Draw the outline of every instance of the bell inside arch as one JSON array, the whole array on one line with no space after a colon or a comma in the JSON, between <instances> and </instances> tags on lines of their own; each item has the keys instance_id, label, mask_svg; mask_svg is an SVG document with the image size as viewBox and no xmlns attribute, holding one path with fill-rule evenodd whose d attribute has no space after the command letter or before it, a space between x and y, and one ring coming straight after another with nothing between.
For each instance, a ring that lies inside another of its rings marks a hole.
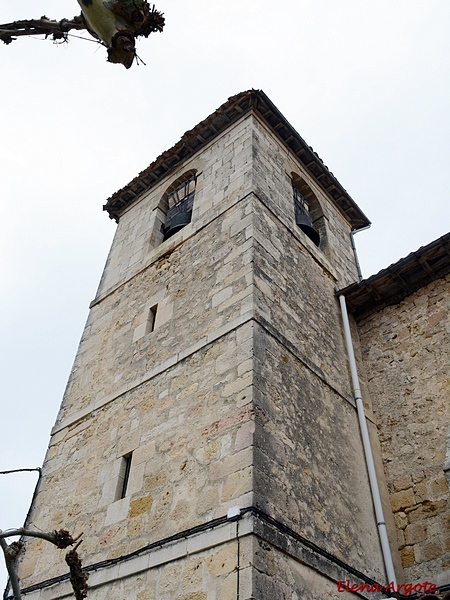
<instances>
[{"instance_id":1,"label":"bell inside arch","mask_svg":"<svg viewBox=\"0 0 450 600\"><path fill-rule=\"evenodd\" d=\"M320 242L320 235L317 231L313 226L312 222L309 216L306 212L302 211L296 211L296 223L299 228L311 239L316 246L319 246Z\"/></svg>"},{"instance_id":2,"label":"bell inside arch","mask_svg":"<svg viewBox=\"0 0 450 600\"><path fill-rule=\"evenodd\" d=\"M164 239L167 239L176 233L187 225L191 222L192 214L192 210L187 212L179 212L168 218L166 225L164 229Z\"/></svg>"}]
</instances>

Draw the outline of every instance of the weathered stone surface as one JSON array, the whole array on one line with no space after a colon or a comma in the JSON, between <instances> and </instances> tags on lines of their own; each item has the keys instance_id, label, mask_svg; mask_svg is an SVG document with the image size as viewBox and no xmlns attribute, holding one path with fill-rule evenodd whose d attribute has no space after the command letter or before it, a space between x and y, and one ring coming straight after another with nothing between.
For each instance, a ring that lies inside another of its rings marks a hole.
<instances>
[{"instance_id":1,"label":"weathered stone surface","mask_svg":"<svg viewBox=\"0 0 450 600\"><path fill-rule=\"evenodd\" d=\"M226 515L228 509L253 505L360 571L382 581L384 572L354 405L335 286L343 287L357 278L348 222L319 183L257 118L250 114L228 128L198 154L177 167L150 190L143 191L121 217L109 258L83 335L43 469L43 477L31 517L37 528L51 531L56 521L75 534L84 531L83 558L86 565L117 558L108 575L102 566L94 596L98 600L232 600L239 590L241 600L350 598L353 594L336 590L337 567L294 546L294 538L269 540L249 533L238 542L238 525L230 526L225 540L215 531L174 541L173 535ZM424 556L435 556L434 542L424 538L420 518L445 512L441 475L422 462L423 480L415 473L394 472L405 563L414 555L413 543L424 545ZM198 171L191 223L163 243L161 198L175 180L191 169ZM316 220L321 236L319 248L296 226L291 176L294 171L308 185L320 210ZM64 573L66 569L56 548L41 554L39 542L30 542L21 578L24 586ZM399 456L412 456L412 436L431 432L426 420L418 419L396 449ZM122 489L124 457L131 456L131 472L126 490ZM121 557L155 543L151 551L122 562ZM409 343L408 330L399 329L399 341ZM417 412L430 399L415 396ZM396 432L386 427L385 447ZM419 505L423 513L416 522L411 516ZM392 426L402 422L399 415L393 414ZM433 493L425 502L423 485Z\"/></svg>"},{"instance_id":2,"label":"weathered stone surface","mask_svg":"<svg viewBox=\"0 0 450 600\"><path fill-rule=\"evenodd\" d=\"M391 495L391 505L394 512L397 512L406 508L409 508L415 505L415 499L413 489L409 488L410 489L400 491L395 493Z\"/></svg>"},{"instance_id":3,"label":"weathered stone surface","mask_svg":"<svg viewBox=\"0 0 450 600\"><path fill-rule=\"evenodd\" d=\"M412 524L407 526L404 531L405 535L405 543L408 545L413 545L426 539L427 539L427 531L424 525L420 523Z\"/></svg>"},{"instance_id":4,"label":"weathered stone surface","mask_svg":"<svg viewBox=\"0 0 450 600\"><path fill-rule=\"evenodd\" d=\"M449 275L428 285L409 296L397 305L387 307L362 321L359 329L368 384L379 429L385 471L391 492L391 502L399 529L404 532L405 547L401 551L406 581L423 579L436 580L448 569L445 542L448 530L449 507L449 487L443 470L446 456L446 441L450 420L450 406L449 399L450 331L448 326L450 312Z\"/></svg>"}]
</instances>

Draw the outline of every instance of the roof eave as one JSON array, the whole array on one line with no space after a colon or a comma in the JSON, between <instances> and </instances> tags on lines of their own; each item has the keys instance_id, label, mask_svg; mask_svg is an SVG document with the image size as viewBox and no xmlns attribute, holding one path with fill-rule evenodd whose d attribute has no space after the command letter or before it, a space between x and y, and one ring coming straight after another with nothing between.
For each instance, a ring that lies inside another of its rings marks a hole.
<instances>
[{"instance_id":1,"label":"roof eave","mask_svg":"<svg viewBox=\"0 0 450 600\"><path fill-rule=\"evenodd\" d=\"M347 304L351 312L358 321L390 305L397 304L429 283L444 277L450 273L450 232L396 262L365 280L352 284L338 292L346 297Z\"/></svg>"},{"instance_id":2,"label":"roof eave","mask_svg":"<svg viewBox=\"0 0 450 600\"><path fill-rule=\"evenodd\" d=\"M124 209L130 205L138 197L149 190L179 165L183 161L189 158L220 134L244 115L252 111L260 117L283 143L297 158L314 178L349 222L354 231L369 226L370 222L320 158L289 123L264 92L257 90L249 90L232 97L207 118L183 135L180 141L160 156L128 184L111 196L104 207L110 217L118 220Z\"/></svg>"}]
</instances>

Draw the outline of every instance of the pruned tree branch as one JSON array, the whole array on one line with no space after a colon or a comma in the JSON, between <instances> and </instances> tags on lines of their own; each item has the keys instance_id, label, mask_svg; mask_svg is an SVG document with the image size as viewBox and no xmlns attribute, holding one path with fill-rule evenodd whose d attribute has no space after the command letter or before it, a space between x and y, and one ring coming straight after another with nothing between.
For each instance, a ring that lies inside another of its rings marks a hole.
<instances>
[{"instance_id":1,"label":"pruned tree branch","mask_svg":"<svg viewBox=\"0 0 450 600\"><path fill-rule=\"evenodd\" d=\"M0 25L0 40L7 44L22 36L43 35L46 37L52 37L53 41L67 40L67 33L73 29L80 30L86 29L86 25L80 14L71 20L65 19L58 21L51 20L44 16L39 19L23 20Z\"/></svg>"},{"instance_id":2,"label":"pruned tree branch","mask_svg":"<svg viewBox=\"0 0 450 600\"><path fill-rule=\"evenodd\" d=\"M87 585L88 574L82 571L82 563L76 550L81 542L79 542L75 547L75 548L68 552L65 558L67 564L70 570L70 579L76 600L82 600L87 597L88 583Z\"/></svg>"},{"instance_id":3,"label":"pruned tree branch","mask_svg":"<svg viewBox=\"0 0 450 600\"><path fill-rule=\"evenodd\" d=\"M57 546L58 548L63 549L73 544L80 538L82 534L74 539L67 530L60 530L49 533L27 530L29 529L21 528L11 529L3 531L0 530L0 539L16 536L41 538Z\"/></svg>"},{"instance_id":4,"label":"pruned tree branch","mask_svg":"<svg viewBox=\"0 0 450 600\"><path fill-rule=\"evenodd\" d=\"M3 551L5 559L5 562L14 596L15 600L21 600L21 595L19 582L14 567L14 561L18 551L13 558L9 551L10 547L3 538L0 538L0 545Z\"/></svg>"},{"instance_id":5,"label":"pruned tree branch","mask_svg":"<svg viewBox=\"0 0 450 600\"><path fill-rule=\"evenodd\" d=\"M68 41L69 32L74 29L79 30L86 29L93 38L107 48L109 62L124 64L125 68L130 68L136 57L135 40L139 37L148 37L152 32L162 32L165 23L164 16L145 0L77 0L82 10L81 15L69 20L53 21L44 16L39 19L16 21L12 23L0 25L0 40L7 44L22 36L42 35L46 38L50 37L54 42L63 41Z\"/></svg>"},{"instance_id":6,"label":"pruned tree branch","mask_svg":"<svg viewBox=\"0 0 450 600\"><path fill-rule=\"evenodd\" d=\"M14 566L15 560L24 545L21 541L13 542L8 545L4 538L16 536L40 538L50 542L59 548L64 549L74 544L79 540L75 547L66 554L66 561L70 570L70 579L76 600L82 600L87 597L88 584L87 586L88 574L82 571L82 564L79 556L77 550L81 542L81 533L77 538L73 538L67 530L60 530L47 533L30 530L23 528L10 529L5 531L0 531L0 546L4 552L5 561L14 595L14 600L22 600L19 582Z\"/></svg>"}]
</instances>

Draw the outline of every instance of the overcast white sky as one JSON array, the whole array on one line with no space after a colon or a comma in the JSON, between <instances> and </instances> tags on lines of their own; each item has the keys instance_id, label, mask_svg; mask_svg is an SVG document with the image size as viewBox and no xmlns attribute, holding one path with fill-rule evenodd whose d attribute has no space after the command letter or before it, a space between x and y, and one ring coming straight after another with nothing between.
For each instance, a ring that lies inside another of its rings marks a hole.
<instances>
[{"instance_id":1,"label":"overcast white sky","mask_svg":"<svg viewBox=\"0 0 450 600\"><path fill-rule=\"evenodd\" d=\"M116 226L101 209L106 199L229 97L248 88L262 89L319 155L373 223L372 228L355 236L363 271L366 277L449 231L450 213L450 1L444 0L280 0L154 0L166 17L166 30L138 43L138 53L148 66L134 66L129 70L106 62L106 50L91 42L75 39L61 46L38 39L19 39L8 46L0 44L0 188L1 210L0 254L1 284L0 339L2 442L0 470L40 466L88 312ZM0 529L22 525L36 479L35 474L0 476ZM76 0L3 0L0 7L0 23L44 15L58 19L80 14Z\"/></svg>"}]
</instances>

